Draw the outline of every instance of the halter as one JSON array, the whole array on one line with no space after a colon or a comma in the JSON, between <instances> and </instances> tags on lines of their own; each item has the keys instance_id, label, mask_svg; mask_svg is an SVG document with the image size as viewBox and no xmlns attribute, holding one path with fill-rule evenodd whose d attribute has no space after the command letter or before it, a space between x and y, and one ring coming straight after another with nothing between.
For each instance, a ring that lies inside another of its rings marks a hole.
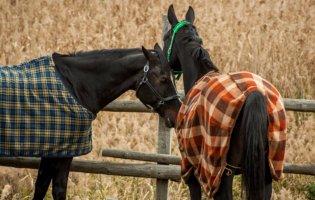
<instances>
[{"instance_id":1,"label":"halter","mask_svg":"<svg viewBox=\"0 0 315 200\"><path fill-rule=\"evenodd\" d=\"M170 61L170 57L172 52L172 48L174 43L176 33L180 30L187 25L191 24L191 23L185 20L181 20L183 21L178 22L174 27L172 30L172 35L170 44L167 50L167 59L169 63ZM182 70L177 71L173 70L172 72L174 73L171 73L176 75L176 80L178 80L183 72L182 71ZM202 39L198 36L197 37L200 41L202 44Z\"/></svg>"},{"instance_id":2,"label":"halter","mask_svg":"<svg viewBox=\"0 0 315 200\"><path fill-rule=\"evenodd\" d=\"M185 26L191 23L185 20L181 20L183 21L178 22L172 30L172 35L170 44L167 51L167 58L168 62L170 61L170 57L172 52L172 49L176 33L180 30ZM177 75L176 79L178 80L180 77L182 73L182 71L172 71L174 72L172 73Z\"/></svg>"},{"instance_id":3,"label":"halter","mask_svg":"<svg viewBox=\"0 0 315 200\"><path fill-rule=\"evenodd\" d=\"M156 104L156 105L152 107L149 105L145 103L143 103L148 109L153 110L151 109L155 110L159 108L160 107L165 104L165 102L171 101L179 98L180 97L178 94L171 96L163 98L160 94L152 85L149 81L147 77L148 72L150 68L149 65L149 63L147 62L143 69L144 74L141 81L140 82L136 90L136 96L138 96L138 94L140 87L144 84L146 84L154 94L159 100Z\"/></svg>"},{"instance_id":4,"label":"halter","mask_svg":"<svg viewBox=\"0 0 315 200\"><path fill-rule=\"evenodd\" d=\"M171 41L169 47L167 51L167 58L168 62L170 61L170 57L172 52L172 48L174 41L176 33L182 28L187 25L191 23L185 20L181 20L183 21L178 22L174 27L172 30L173 34L172 32L172 36Z\"/></svg>"}]
</instances>

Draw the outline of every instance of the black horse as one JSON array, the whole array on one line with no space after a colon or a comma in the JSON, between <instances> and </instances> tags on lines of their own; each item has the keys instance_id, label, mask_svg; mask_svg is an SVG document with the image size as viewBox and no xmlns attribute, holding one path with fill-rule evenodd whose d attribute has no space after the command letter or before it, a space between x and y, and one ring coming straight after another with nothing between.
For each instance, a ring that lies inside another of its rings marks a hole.
<instances>
[{"instance_id":1,"label":"black horse","mask_svg":"<svg viewBox=\"0 0 315 200\"><path fill-rule=\"evenodd\" d=\"M243 174L242 185L247 199L270 199L272 190L272 180L268 164L267 153L268 146L267 141L267 137L268 117L266 111L265 97L258 92L252 92L248 97L238 117L231 136L231 141L227 157L228 166L222 176L220 186L218 190L214 195L214 199L232 199L232 188L233 176L239 174ZM213 64L207 51L202 46L202 41L198 35L196 28L193 24L195 17L194 10L190 6L185 17L186 21L179 22L175 14L172 4L168 10L168 19L173 28L164 35L164 48L163 50L167 57L171 67L175 71L182 71L183 75L185 93L187 93L202 76L211 71L218 72L218 68ZM201 199L201 187L195 176L192 175L187 182L190 192L191 199ZM255 125L251 125L255 118L258 123ZM176 29L176 36L173 36L174 28ZM253 133L251 137L247 137L250 132Z\"/></svg>"},{"instance_id":2,"label":"black horse","mask_svg":"<svg viewBox=\"0 0 315 200\"><path fill-rule=\"evenodd\" d=\"M176 115L180 106L180 102L172 81L169 67L161 48L156 43L154 50L138 49L123 49L101 50L85 52L81 52L67 55L62 55L55 52L52 56L54 67L66 88L70 90L79 103L95 115L100 111L109 103L128 90L135 90L137 96L145 106L152 108L161 116L165 118L165 122L168 127L173 127L175 122ZM57 200L66 199L66 193L68 176L70 167L73 157L41 157L35 188L34 199L39 200L44 198L51 181L53 198Z\"/></svg>"}]
</instances>

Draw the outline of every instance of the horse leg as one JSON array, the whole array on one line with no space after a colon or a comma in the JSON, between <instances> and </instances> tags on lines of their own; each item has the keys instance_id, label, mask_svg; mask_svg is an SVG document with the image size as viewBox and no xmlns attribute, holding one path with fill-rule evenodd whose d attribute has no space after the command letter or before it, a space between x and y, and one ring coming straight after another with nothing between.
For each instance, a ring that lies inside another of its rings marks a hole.
<instances>
[{"instance_id":1,"label":"horse leg","mask_svg":"<svg viewBox=\"0 0 315 200\"><path fill-rule=\"evenodd\" d=\"M225 170L221 178L221 182L218 190L214 195L214 200L231 200L233 199L232 190L233 179L234 175L232 174L227 175L228 171L226 170Z\"/></svg>"},{"instance_id":2,"label":"horse leg","mask_svg":"<svg viewBox=\"0 0 315 200\"><path fill-rule=\"evenodd\" d=\"M190 196L191 200L201 200L202 195L201 191L201 187L198 181L194 175L192 173L189 178L187 182L185 183L188 185L190 193Z\"/></svg>"},{"instance_id":3,"label":"horse leg","mask_svg":"<svg viewBox=\"0 0 315 200\"><path fill-rule=\"evenodd\" d=\"M265 200L270 200L271 199L272 191L272 182L271 177L269 182L268 180L265 184Z\"/></svg>"},{"instance_id":4,"label":"horse leg","mask_svg":"<svg viewBox=\"0 0 315 200\"><path fill-rule=\"evenodd\" d=\"M268 163L268 159L266 160L265 169L266 174L265 183L265 200L269 200L271 199L272 191L272 177L270 171L269 165Z\"/></svg>"},{"instance_id":5,"label":"horse leg","mask_svg":"<svg viewBox=\"0 0 315 200\"><path fill-rule=\"evenodd\" d=\"M71 163L73 159L73 157L70 157L66 158L55 158L54 161L54 168L55 170L52 181L52 192L54 200L65 200L66 198L67 185L69 172L70 170Z\"/></svg>"},{"instance_id":6,"label":"horse leg","mask_svg":"<svg viewBox=\"0 0 315 200\"><path fill-rule=\"evenodd\" d=\"M240 125L243 113L242 111L241 111L237 120L236 121L235 126L231 135L229 150L227 156L227 163L232 166L239 167L241 164L242 157L243 141L242 136L240 133ZM232 200L233 198L232 188L234 175L236 175L240 173L240 172L237 168L233 168L228 166L223 173L218 191L214 194L214 200Z\"/></svg>"},{"instance_id":7,"label":"horse leg","mask_svg":"<svg viewBox=\"0 0 315 200\"><path fill-rule=\"evenodd\" d=\"M53 176L53 170L51 166L51 162L49 158L46 158L42 157L41 160L35 185L35 191L33 200L40 200L44 199L52 178Z\"/></svg>"}]
</instances>

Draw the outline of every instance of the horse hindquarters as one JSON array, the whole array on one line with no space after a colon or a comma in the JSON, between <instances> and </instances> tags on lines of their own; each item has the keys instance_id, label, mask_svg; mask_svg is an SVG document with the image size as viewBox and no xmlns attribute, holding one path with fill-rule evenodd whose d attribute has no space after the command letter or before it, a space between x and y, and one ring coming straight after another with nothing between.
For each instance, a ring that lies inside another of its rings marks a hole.
<instances>
[{"instance_id":1,"label":"horse hindquarters","mask_svg":"<svg viewBox=\"0 0 315 200\"><path fill-rule=\"evenodd\" d=\"M268 131L268 121L267 106L265 98L260 92L252 92L247 98L243 108L243 115L240 128L240 133L244 142L242 159L243 167L242 185L245 192L246 197L248 200L259 199L270 199L271 195L271 177L269 169L268 160L268 141L267 137Z\"/></svg>"}]
</instances>

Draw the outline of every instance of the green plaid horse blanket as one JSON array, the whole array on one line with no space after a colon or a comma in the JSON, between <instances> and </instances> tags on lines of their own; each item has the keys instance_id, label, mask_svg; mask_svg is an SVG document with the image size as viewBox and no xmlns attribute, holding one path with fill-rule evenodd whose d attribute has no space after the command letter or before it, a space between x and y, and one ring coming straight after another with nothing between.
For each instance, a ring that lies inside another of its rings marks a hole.
<instances>
[{"instance_id":1,"label":"green plaid horse blanket","mask_svg":"<svg viewBox=\"0 0 315 200\"><path fill-rule=\"evenodd\" d=\"M92 149L91 128L91 123L95 115L79 104L62 82L57 71L56 72L51 56L45 56L19 65L5 66L0 66L0 156L14 156L37 157L47 156L48 157L64 157L77 156L89 153Z\"/></svg>"}]
</instances>

